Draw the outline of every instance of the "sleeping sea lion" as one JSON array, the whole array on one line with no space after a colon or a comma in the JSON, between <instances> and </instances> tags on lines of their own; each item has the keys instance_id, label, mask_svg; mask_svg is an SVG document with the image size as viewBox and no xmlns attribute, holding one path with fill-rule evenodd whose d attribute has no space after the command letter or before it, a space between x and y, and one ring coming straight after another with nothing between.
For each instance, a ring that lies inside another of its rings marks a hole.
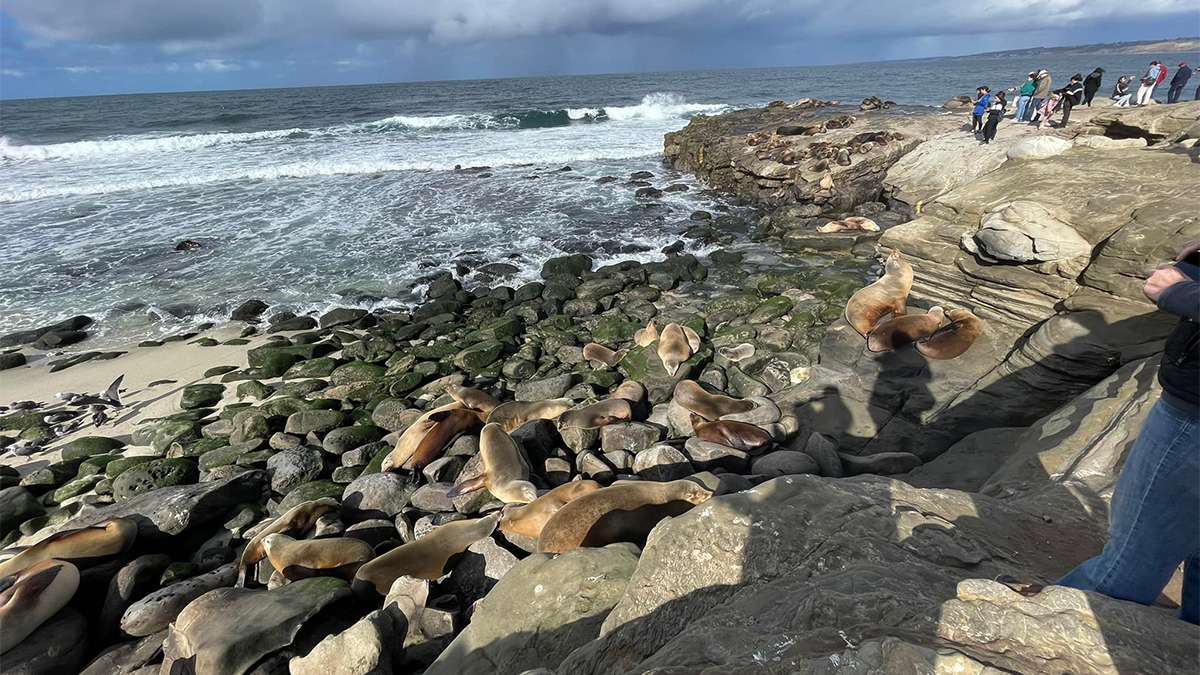
<instances>
[{"instance_id":1,"label":"sleeping sea lion","mask_svg":"<svg viewBox=\"0 0 1200 675\"><path fill-rule=\"evenodd\" d=\"M244 586L247 579L247 571L267 555L263 545L264 538L272 534L302 534L312 528L322 515L340 508L338 501L330 496L301 503L290 509L254 535L244 548L238 564L237 586Z\"/></svg>"},{"instance_id":2,"label":"sleeping sea lion","mask_svg":"<svg viewBox=\"0 0 1200 675\"><path fill-rule=\"evenodd\" d=\"M558 427L563 428L576 428L593 429L620 422L629 421L634 417L630 401L623 398L610 398L576 409L565 412L558 419Z\"/></svg>"},{"instance_id":3,"label":"sleeping sea lion","mask_svg":"<svg viewBox=\"0 0 1200 675\"><path fill-rule=\"evenodd\" d=\"M316 576L335 576L350 580L361 564L374 557L374 551L368 543L356 538L344 537L298 540L284 534L274 533L263 538L262 546L271 565L288 580L296 580Z\"/></svg>"},{"instance_id":4,"label":"sleeping sea lion","mask_svg":"<svg viewBox=\"0 0 1200 675\"><path fill-rule=\"evenodd\" d=\"M52 558L84 566L111 558L125 552L132 547L138 531L136 523L128 518L113 518L88 527L61 531L54 534L0 563L0 576L15 574L36 563Z\"/></svg>"},{"instance_id":5,"label":"sleeping sea lion","mask_svg":"<svg viewBox=\"0 0 1200 675\"><path fill-rule=\"evenodd\" d=\"M636 404L645 400L646 392L645 386L634 380L625 380L615 387L609 394L608 398L613 399L623 399L628 401L632 404Z\"/></svg>"},{"instance_id":6,"label":"sleeping sea lion","mask_svg":"<svg viewBox=\"0 0 1200 675\"><path fill-rule=\"evenodd\" d=\"M941 327L928 337L918 340L916 347L920 353L931 359L952 359L966 352L983 331L984 322L967 309L952 309L945 312L946 318L950 323Z\"/></svg>"},{"instance_id":7,"label":"sleeping sea lion","mask_svg":"<svg viewBox=\"0 0 1200 675\"><path fill-rule=\"evenodd\" d=\"M529 481L530 466L521 448L499 424L489 423L481 430L479 454L483 465L483 474L461 482L446 493L451 498L486 487L493 496L508 504L516 503L523 504L534 501L537 497L536 487Z\"/></svg>"},{"instance_id":8,"label":"sleeping sea lion","mask_svg":"<svg viewBox=\"0 0 1200 675\"><path fill-rule=\"evenodd\" d=\"M464 408L474 410L487 415L500 404L498 400L486 392L473 388L458 386L447 387L447 393Z\"/></svg>"},{"instance_id":9,"label":"sleeping sea lion","mask_svg":"<svg viewBox=\"0 0 1200 675\"><path fill-rule=\"evenodd\" d=\"M685 409L707 420L717 420L726 415L748 412L756 406L752 401L735 399L724 395L710 393L693 380L681 380L674 389L673 400Z\"/></svg>"},{"instance_id":10,"label":"sleeping sea lion","mask_svg":"<svg viewBox=\"0 0 1200 675\"><path fill-rule=\"evenodd\" d=\"M527 422L532 420L541 419L554 420L575 405L574 400L567 398L559 398L540 401L512 401L501 404L490 413L487 418L487 423L497 423L507 432L511 432Z\"/></svg>"},{"instance_id":11,"label":"sleeping sea lion","mask_svg":"<svg viewBox=\"0 0 1200 675\"><path fill-rule=\"evenodd\" d=\"M782 418L782 413L777 404L767 397L753 396L742 400L751 403L752 408L745 412L727 414L720 417L721 420L743 422L767 429Z\"/></svg>"},{"instance_id":12,"label":"sleeping sea lion","mask_svg":"<svg viewBox=\"0 0 1200 675\"><path fill-rule=\"evenodd\" d=\"M594 363L599 363L609 367L615 367L624 355L623 351L615 351L603 345L593 342L584 345L583 352L584 359Z\"/></svg>"},{"instance_id":13,"label":"sleeping sea lion","mask_svg":"<svg viewBox=\"0 0 1200 675\"><path fill-rule=\"evenodd\" d=\"M674 376L678 370L679 366L700 349L701 343L699 336L693 329L676 323L671 323L665 327L659 337L657 352L668 374Z\"/></svg>"},{"instance_id":14,"label":"sleeping sea lion","mask_svg":"<svg viewBox=\"0 0 1200 675\"><path fill-rule=\"evenodd\" d=\"M640 347L645 347L655 342L659 337L659 333L653 319L649 319L644 329L640 329L634 333L633 340L636 345Z\"/></svg>"},{"instance_id":15,"label":"sleeping sea lion","mask_svg":"<svg viewBox=\"0 0 1200 675\"><path fill-rule=\"evenodd\" d=\"M498 527L505 535L520 535L535 540L539 537L547 521L565 505L576 499L601 488L600 484L592 480L580 480L566 483L549 491L528 504L505 507L502 512Z\"/></svg>"},{"instance_id":16,"label":"sleeping sea lion","mask_svg":"<svg viewBox=\"0 0 1200 675\"><path fill-rule=\"evenodd\" d=\"M3 581L8 584L0 593L0 655L21 642L61 609L72 599L79 585L80 573L73 563L52 559L36 561Z\"/></svg>"},{"instance_id":17,"label":"sleeping sea lion","mask_svg":"<svg viewBox=\"0 0 1200 675\"><path fill-rule=\"evenodd\" d=\"M643 536L656 523L668 514L660 509L647 508L675 502L685 502L689 508L708 499L713 493L697 483L687 480L678 480L669 482L634 481L620 483L585 494L563 506L544 525L538 543L538 553L561 553L583 546L601 546L618 541L626 541L625 536Z\"/></svg>"},{"instance_id":18,"label":"sleeping sea lion","mask_svg":"<svg viewBox=\"0 0 1200 675\"><path fill-rule=\"evenodd\" d=\"M880 229L877 223L868 218L857 216L852 216L840 220L836 220L817 227L817 231L821 233L835 233L845 231L859 231L876 232Z\"/></svg>"},{"instance_id":19,"label":"sleeping sea lion","mask_svg":"<svg viewBox=\"0 0 1200 675\"><path fill-rule=\"evenodd\" d=\"M717 349L717 353L722 357L731 362L737 363L753 357L756 351L755 346L750 343L741 343L735 346L722 346Z\"/></svg>"},{"instance_id":20,"label":"sleeping sea lion","mask_svg":"<svg viewBox=\"0 0 1200 675\"><path fill-rule=\"evenodd\" d=\"M881 324L868 334L867 348L873 352L891 351L934 334L945 320L944 310L938 306L934 306L925 314L918 314L895 317Z\"/></svg>"},{"instance_id":21,"label":"sleeping sea lion","mask_svg":"<svg viewBox=\"0 0 1200 675\"><path fill-rule=\"evenodd\" d=\"M408 470L416 474L429 463L438 458L449 444L461 434L470 432L481 426L480 413L456 402L432 410L423 415L400 435L392 452L385 458L381 470L385 472L399 469Z\"/></svg>"},{"instance_id":22,"label":"sleeping sea lion","mask_svg":"<svg viewBox=\"0 0 1200 675\"><path fill-rule=\"evenodd\" d=\"M433 581L445 575L449 561L464 551L472 544L488 536L493 532L500 517L497 512L482 518L450 522L437 527L420 539L397 547L362 565L354 576L352 588L357 594L369 596L386 596L393 582L402 575Z\"/></svg>"},{"instance_id":23,"label":"sleeping sea lion","mask_svg":"<svg viewBox=\"0 0 1200 675\"><path fill-rule=\"evenodd\" d=\"M913 283L913 272L911 266L903 260L899 251L893 250L886 260L884 275L871 284L855 292L847 302L844 313L847 322L865 338L887 315L900 316L905 314L907 299Z\"/></svg>"},{"instance_id":24,"label":"sleeping sea lion","mask_svg":"<svg viewBox=\"0 0 1200 675\"><path fill-rule=\"evenodd\" d=\"M691 419L695 436L703 440L718 444L745 452L753 452L769 445L773 439L770 433L757 426L743 422L726 420L708 421L698 415L693 414Z\"/></svg>"}]
</instances>

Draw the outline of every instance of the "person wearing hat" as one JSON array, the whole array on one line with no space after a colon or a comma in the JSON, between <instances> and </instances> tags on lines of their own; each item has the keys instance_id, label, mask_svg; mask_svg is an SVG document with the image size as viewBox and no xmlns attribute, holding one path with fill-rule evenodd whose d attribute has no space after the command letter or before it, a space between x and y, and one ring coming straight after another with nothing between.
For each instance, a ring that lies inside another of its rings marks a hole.
<instances>
[{"instance_id":1,"label":"person wearing hat","mask_svg":"<svg viewBox=\"0 0 1200 675\"><path fill-rule=\"evenodd\" d=\"M1170 82L1168 93L1168 103L1174 103L1178 102L1183 90L1192 74L1192 69L1184 62L1178 63L1178 69Z\"/></svg>"},{"instance_id":2,"label":"person wearing hat","mask_svg":"<svg viewBox=\"0 0 1200 675\"><path fill-rule=\"evenodd\" d=\"M1092 100L1100 88L1103 74L1105 72L1103 68L1097 67L1084 79L1084 91L1083 102L1089 107L1091 107Z\"/></svg>"},{"instance_id":3,"label":"person wearing hat","mask_svg":"<svg viewBox=\"0 0 1200 675\"><path fill-rule=\"evenodd\" d=\"M1052 78L1049 70L1041 69L1037 74L1035 88L1027 108L1033 112L1028 115L1031 123L1039 121L1042 109L1047 100L1050 95L1052 84Z\"/></svg>"},{"instance_id":4,"label":"person wearing hat","mask_svg":"<svg viewBox=\"0 0 1200 675\"><path fill-rule=\"evenodd\" d=\"M1162 78L1165 68L1158 60L1152 60L1149 67L1140 80L1140 84L1136 98L1136 104L1140 106L1148 104L1152 100L1154 88Z\"/></svg>"},{"instance_id":5,"label":"person wearing hat","mask_svg":"<svg viewBox=\"0 0 1200 675\"><path fill-rule=\"evenodd\" d=\"M1027 112L1033 93L1037 86L1037 71L1028 73L1027 80L1023 83L1019 89L1017 98L1015 102L1015 121L1027 121L1028 117Z\"/></svg>"}]
</instances>

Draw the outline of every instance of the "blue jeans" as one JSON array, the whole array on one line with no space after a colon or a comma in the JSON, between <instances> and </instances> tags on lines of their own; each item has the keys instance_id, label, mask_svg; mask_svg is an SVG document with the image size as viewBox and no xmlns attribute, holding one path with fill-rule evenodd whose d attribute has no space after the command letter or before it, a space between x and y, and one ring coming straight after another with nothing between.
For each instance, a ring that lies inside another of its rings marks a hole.
<instances>
[{"instance_id":1,"label":"blue jeans","mask_svg":"<svg viewBox=\"0 0 1200 675\"><path fill-rule=\"evenodd\" d=\"M1045 98L1032 98L1032 96L1026 108L1026 118L1031 121L1033 120L1038 111L1045 102Z\"/></svg>"},{"instance_id":2,"label":"blue jeans","mask_svg":"<svg viewBox=\"0 0 1200 675\"><path fill-rule=\"evenodd\" d=\"M1193 624L1200 623L1200 427L1196 410L1187 411L1161 399L1155 404L1126 459L1115 488L1110 515L1110 538L1101 554L1084 562L1058 581L1058 585L1099 592L1115 598L1149 605L1157 598L1181 562L1185 564L1182 604L1179 617Z\"/></svg>"},{"instance_id":3,"label":"blue jeans","mask_svg":"<svg viewBox=\"0 0 1200 675\"><path fill-rule=\"evenodd\" d=\"M1031 96L1022 95L1017 98L1015 106L1015 121L1025 121L1026 117L1026 109L1031 99Z\"/></svg>"}]
</instances>

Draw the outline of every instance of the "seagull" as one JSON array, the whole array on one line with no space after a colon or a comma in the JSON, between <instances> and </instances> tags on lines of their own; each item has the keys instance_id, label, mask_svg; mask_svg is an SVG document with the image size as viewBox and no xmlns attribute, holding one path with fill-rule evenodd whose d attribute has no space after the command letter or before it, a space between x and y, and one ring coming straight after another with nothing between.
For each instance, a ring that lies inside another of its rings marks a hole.
<instances>
[{"instance_id":1,"label":"seagull","mask_svg":"<svg viewBox=\"0 0 1200 675\"><path fill-rule=\"evenodd\" d=\"M103 393L98 396L86 395L79 395L71 399L70 403L77 406L92 405L98 405L115 407L119 408L124 406L120 400L120 394L119 389L124 376L123 374L115 379Z\"/></svg>"}]
</instances>

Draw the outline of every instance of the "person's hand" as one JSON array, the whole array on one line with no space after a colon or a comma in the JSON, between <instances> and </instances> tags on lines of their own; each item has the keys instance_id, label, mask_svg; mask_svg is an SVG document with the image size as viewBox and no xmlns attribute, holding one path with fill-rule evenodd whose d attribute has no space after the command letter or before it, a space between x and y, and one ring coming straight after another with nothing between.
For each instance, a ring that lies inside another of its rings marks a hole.
<instances>
[{"instance_id":1,"label":"person's hand","mask_svg":"<svg viewBox=\"0 0 1200 675\"><path fill-rule=\"evenodd\" d=\"M1192 253L1200 249L1200 239L1187 242L1178 254L1175 259L1177 262L1183 260Z\"/></svg>"},{"instance_id":2,"label":"person's hand","mask_svg":"<svg viewBox=\"0 0 1200 675\"><path fill-rule=\"evenodd\" d=\"M1189 281L1188 277L1176 267L1172 266L1155 270L1147 279L1142 290L1148 299L1157 303L1158 299L1166 289L1179 283Z\"/></svg>"}]
</instances>

